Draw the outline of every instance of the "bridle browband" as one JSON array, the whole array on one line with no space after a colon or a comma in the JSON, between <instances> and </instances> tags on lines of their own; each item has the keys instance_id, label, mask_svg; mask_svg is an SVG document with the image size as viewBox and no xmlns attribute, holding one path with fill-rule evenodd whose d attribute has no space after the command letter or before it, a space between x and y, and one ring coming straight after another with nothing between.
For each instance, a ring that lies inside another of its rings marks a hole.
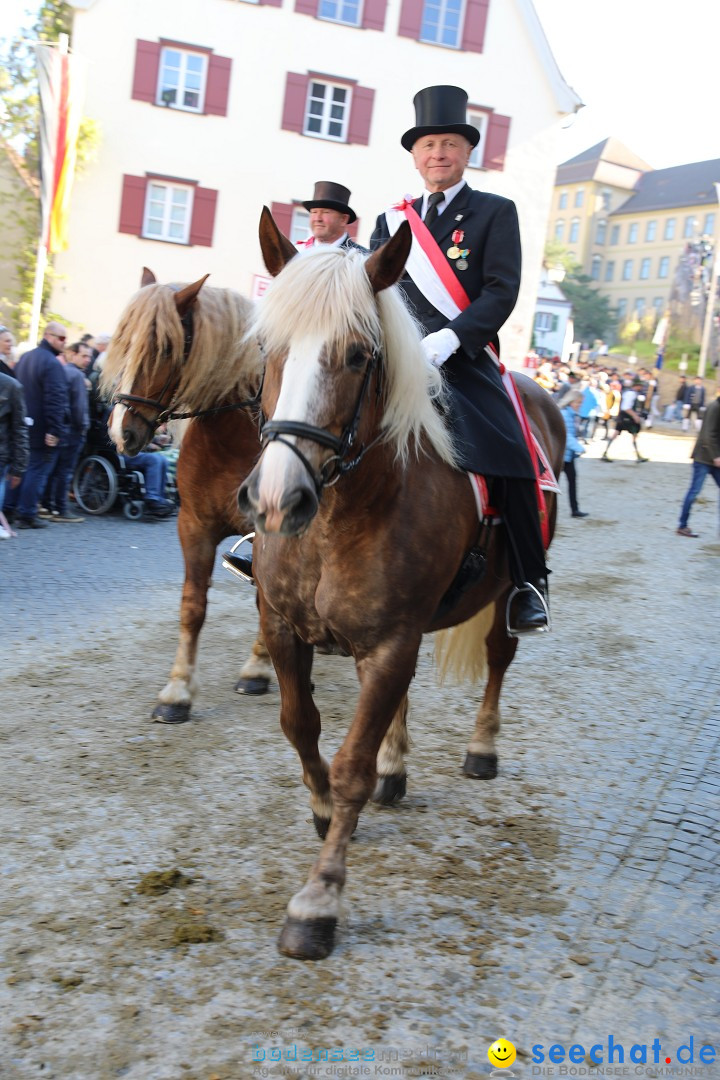
<instances>
[{"instance_id":1,"label":"bridle browband","mask_svg":"<svg viewBox=\"0 0 720 1080\"><path fill-rule=\"evenodd\" d=\"M176 412L172 406L172 399L166 406L164 399L172 379L170 374L156 400L137 395L117 393L113 396L112 404L123 404L128 412L140 418L153 434L159 426L171 420L198 418L222 412L255 407L259 404L262 382L255 396L240 402L187 412ZM184 332L183 343L183 366L187 363L192 348L194 337L194 327L193 308L192 303L180 320ZM138 409L134 407L141 404L158 411L153 421L149 419ZM177 286L169 286L173 291L177 291Z\"/></svg>"},{"instance_id":2,"label":"bridle browband","mask_svg":"<svg viewBox=\"0 0 720 1080\"><path fill-rule=\"evenodd\" d=\"M362 409L373 375L377 370L376 398L380 398L382 386L382 353L376 346L367 363L362 384L352 419L339 437L325 429L299 421L285 420L272 420L264 422L260 431L262 451L272 442L279 442L290 449L300 460L313 481L316 493L319 498L324 487L333 485L344 475L357 467L365 455L381 439L380 434L366 446L361 446L353 459L346 460L355 443ZM287 439L292 436L311 441L332 450L333 454L323 462L317 471L296 444Z\"/></svg>"}]
</instances>

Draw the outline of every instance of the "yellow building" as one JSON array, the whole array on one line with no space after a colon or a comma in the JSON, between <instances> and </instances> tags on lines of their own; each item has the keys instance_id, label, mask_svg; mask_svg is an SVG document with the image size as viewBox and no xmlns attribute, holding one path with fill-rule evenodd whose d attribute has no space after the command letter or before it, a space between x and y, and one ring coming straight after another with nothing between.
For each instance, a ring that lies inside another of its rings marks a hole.
<instances>
[{"instance_id":1,"label":"yellow building","mask_svg":"<svg viewBox=\"0 0 720 1080\"><path fill-rule=\"evenodd\" d=\"M704 314L705 294L720 226L717 185L720 181L720 158L655 171L615 139L607 139L558 167L547 241L562 245L609 300L621 326L631 320L652 324L667 310L690 334L699 334Z\"/></svg>"}]
</instances>

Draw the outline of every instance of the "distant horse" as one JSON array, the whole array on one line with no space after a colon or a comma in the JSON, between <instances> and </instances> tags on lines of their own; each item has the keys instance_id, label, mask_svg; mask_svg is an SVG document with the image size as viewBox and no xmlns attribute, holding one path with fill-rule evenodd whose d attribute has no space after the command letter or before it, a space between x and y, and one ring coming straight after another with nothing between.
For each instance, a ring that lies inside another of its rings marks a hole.
<instances>
[{"instance_id":1,"label":"distant horse","mask_svg":"<svg viewBox=\"0 0 720 1080\"><path fill-rule=\"evenodd\" d=\"M496 769L495 735L499 726L498 700L504 673L515 655L517 640L506 635L505 602L511 590L504 528L481 529L470 481L454 464L453 445L432 397L442 393L442 375L425 363L417 328L394 285L404 268L412 239L405 223L387 244L367 258L338 249L298 257L265 208L260 225L261 248L268 271L277 278L260 306L254 328L265 355L263 456L239 489L240 508L255 519L254 563L263 633L281 689L281 727L299 754L316 821L324 824L325 841L305 887L291 900L279 947L286 955L307 959L320 959L332 951L349 840L376 781L376 755L393 760L397 778L404 776L405 702L423 634L464 623L447 651L449 663L457 655L479 660L486 644L490 675L465 764L467 775L493 777ZM337 646L354 657L361 690L350 729L330 768L319 752L320 717L312 697L310 675L313 646ZM547 393L521 375L516 382L533 430L555 470L561 469L565 434L560 412ZM487 567L481 580L462 591L452 583L483 532ZM551 532L555 517L555 500L548 499Z\"/></svg>"},{"instance_id":2,"label":"distant horse","mask_svg":"<svg viewBox=\"0 0 720 1080\"><path fill-rule=\"evenodd\" d=\"M194 691L198 638L206 616L207 597L217 545L228 536L248 532L250 521L237 510L236 488L251 468L260 450L254 406L261 379L262 359L254 339L245 338L253 304L232 290L203 287L207 276L190 285L159 285L151 271L144 269L140 289L126 307L110 345L102 376L104 389L116 401L108 425L118 451L132 456L144 449L159 425L172 417L192 417L183 438L177 466L177 482L180 499L178 529L185 565L185 578L181 604L179 644L169 681L160 693L153 717L163 723L178 723L189 720ZM262 638L258 638L235 686L240 693L264 693L273 671Z\"/></svg>"}]
</instances>

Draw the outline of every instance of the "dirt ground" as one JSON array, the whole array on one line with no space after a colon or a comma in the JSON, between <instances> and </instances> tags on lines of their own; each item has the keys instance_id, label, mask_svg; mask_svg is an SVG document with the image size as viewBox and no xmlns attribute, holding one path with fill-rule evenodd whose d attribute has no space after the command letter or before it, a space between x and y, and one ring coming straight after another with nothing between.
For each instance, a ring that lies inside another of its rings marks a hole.
<instances>
[{"instance_id":1,"label":"dirt ground","mask_svg":"<svg viewBox=\"0 0 720 1080\"><path fill-rule=\"evenodd\" d=\"M89 637L69 631L51 651L26 640L2 666L2 864L0 880L0 1079L5 1080L239 1080L259 1076L480 1076L488 1073L487 1046L502 1035L519 1050L514 1075L530 1076L533 1045L647 1041L717 1042L717 897L718 713L717 647L719 562L717 493L710 480L693 514L698 541L675 536L678 508L689 479L689 438L646 432L642 441L651 463L599 462L597 444L579 464L580 499L590 518L571 520L564 495L552 561L553 634L523 642L506 682L498 780L469 781L460 772L480 689L436 685L431 641L425 642L411 694L409 796L395 809L366 809L351 847L344 916L335 953L325 962L307 965L279 956L276 941L289 897L299 889L318 849L298 762L279 731L277 691L255 700L231 691L254 629L253 595L218 568L201 649L200 686L192 723L173 728L148 722L172 658L179 583L111 607ZM320 656L314 669L326 756L340 745L352 708L356 679L350 661ZM697 819L699 839L678 822Z\"/></svg>"}]
</instances>

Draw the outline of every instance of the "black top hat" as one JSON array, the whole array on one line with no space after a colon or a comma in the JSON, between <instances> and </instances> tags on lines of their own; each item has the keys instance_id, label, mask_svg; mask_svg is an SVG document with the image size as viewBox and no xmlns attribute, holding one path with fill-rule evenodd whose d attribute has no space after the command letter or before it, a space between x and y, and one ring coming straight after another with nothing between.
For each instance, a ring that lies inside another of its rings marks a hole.
<instances>
[{"instance_id":1,"label":"black top hat","mask_svg":"<svg viewBox=\"0 0 720 1080\"><path fill-rule=\"evenodd\" d=\"M413 99L416 113L416 126L405 132L401 139L401 143L406 150L411 151L415 142L424 135L440 133L456 133L464 136L474 148L480 140L480 133L475 127L467 123L467 109L468 95L462 88L449 85L430 86L418 92Z\"/></svg>"},{"instance_id":2,"label":"black top hat","mask_svg":"<svg viewBox=\"0 0 720 1080\"><path fill-rule=\"evenodd\" d=\"M302 205L308 210L319 207L332 209L349 216L349 225L356 220L356 214L347 203L351 193L349 189L337 183L326 181L317 181L314 187L313 200L303 201Z\"/></svg>"}]
</instances>

